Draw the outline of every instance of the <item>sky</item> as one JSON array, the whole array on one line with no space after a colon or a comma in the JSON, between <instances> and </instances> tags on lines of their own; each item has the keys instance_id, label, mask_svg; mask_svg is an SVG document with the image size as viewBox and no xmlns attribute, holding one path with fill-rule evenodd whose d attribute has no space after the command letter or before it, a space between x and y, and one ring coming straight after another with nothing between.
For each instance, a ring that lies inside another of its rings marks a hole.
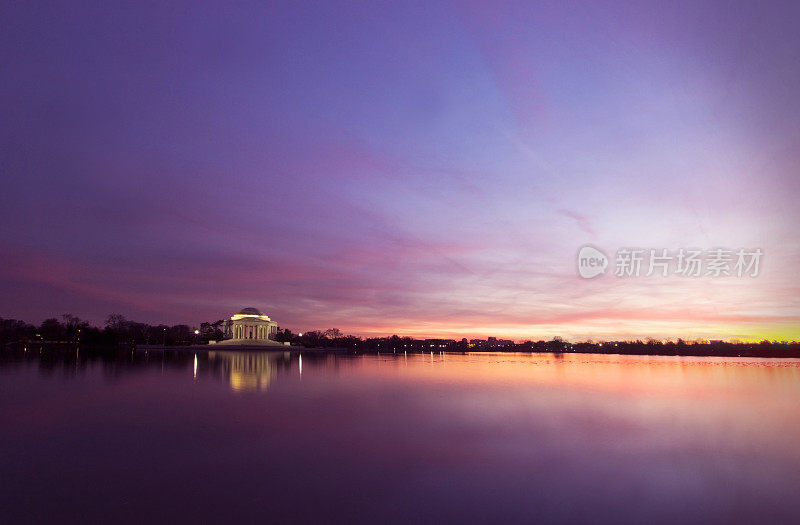
<instances>
[{"instance_id":1,"label":"sky","mask_svg":"<svg viewBox=\"0 0 800 525\"><path fill-rule=\"evenodd\" d=\"M36 322L68 312L101 325L110 312L143 322L200 325L253 305L294 332L335 327L362 336L551 338L610 340L626 338L800 339L799 219L800 175L800 5L796 2L692 2L243 2L168 3L164 2L15 2L4 6L0 32L0 316ZM625 247L648 249L762 249L757 277L614 276L615 253ZM607 272L590 280L576 272L577 251L587 243L601 249L611 261Z\"/></svg>"}]
</instances>

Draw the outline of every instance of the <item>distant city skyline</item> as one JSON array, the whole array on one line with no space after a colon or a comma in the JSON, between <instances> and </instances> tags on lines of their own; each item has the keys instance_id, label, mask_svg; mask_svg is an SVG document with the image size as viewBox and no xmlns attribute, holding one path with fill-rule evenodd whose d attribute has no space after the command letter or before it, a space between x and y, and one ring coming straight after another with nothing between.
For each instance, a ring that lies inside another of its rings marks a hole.
<instances>
[{"instance_id":1,"label":"distant city skyline","mask_svg":"<svg viewBox=\"0 0 800 525\"><path fill-rule=\"evenodd\" d=\"M504 6L475 2L369 5L274 3L239 6L32 2L6 5L0 41L3 50L0 228L0 317L35 322L69 313L100 325L110 312L147 323L192 324L215 320L252 304L293 330L337 328L359 336L406 335L415 337L598 340L695 338L751 341L800 339L799 223L800 167L800 42L798 2L673 2L664 4L525 2ZM762 250L759 275L750 279L698 277L581 278L576 271L576 252L587 243L612 253L620 247Z\"/></svg>"}]
</instances>

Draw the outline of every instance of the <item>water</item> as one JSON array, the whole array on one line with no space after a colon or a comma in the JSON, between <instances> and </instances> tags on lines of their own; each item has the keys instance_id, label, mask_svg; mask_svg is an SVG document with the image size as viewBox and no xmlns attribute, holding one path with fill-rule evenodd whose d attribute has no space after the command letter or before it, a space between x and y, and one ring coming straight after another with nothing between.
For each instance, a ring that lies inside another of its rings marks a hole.
<instances>
[{"instance_id":1,"label":"water","mask_svg":"<svg viewBox=\"0 0 800 525\"><path fill-rule=\"evenodd\" d=\"M31 349L19 354L0 353L0 474L0 501L4 522L142 522L207 521L277 523L287 521L428 522L799 522L800 513L800 360L525 354L439 354L339 356L221 352L174 355L145 353L102 357Z\"/></svg>"}]
</instances>

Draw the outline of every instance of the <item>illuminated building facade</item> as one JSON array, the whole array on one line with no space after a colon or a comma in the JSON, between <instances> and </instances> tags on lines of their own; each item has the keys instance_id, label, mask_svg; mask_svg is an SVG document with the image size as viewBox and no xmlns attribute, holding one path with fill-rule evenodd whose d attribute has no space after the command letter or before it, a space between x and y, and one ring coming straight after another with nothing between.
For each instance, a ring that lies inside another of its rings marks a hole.
<instances>
[{"instance_id":1,"label":"illuminated building facade","mask_svg":"<svg viewBox=\"0 0 800 525\"><path fill-rule=\"evenodd\" d=\"M271 340L277 332L278 324L255 308L249 307L241 310L231 317L230 328L230 336L231 340Z\"/></svg>"}]
</instances>

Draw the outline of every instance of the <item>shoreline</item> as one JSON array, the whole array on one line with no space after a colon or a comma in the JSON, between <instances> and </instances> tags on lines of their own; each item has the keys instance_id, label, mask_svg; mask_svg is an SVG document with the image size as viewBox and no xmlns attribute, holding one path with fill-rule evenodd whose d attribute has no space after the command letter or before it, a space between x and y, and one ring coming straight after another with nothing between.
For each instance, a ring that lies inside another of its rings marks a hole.
<instances>
[{"instance_id":1,"label":"shoreline","mask_svg":"<svg viewBox=\"0 0 800 525\"><path fill-rule=\"evenodd\" d=\"M270 353L275 354L287 353L294 354L298 353L322 355L386 355L446 353L451 354L544 354L560 357L573 354L594 355L643 356L674 357L716 357L723 358L740 357L770 359L800 359L800 349L795 345L772 345L768 348L748 344L736 345L730 344L719 347L712 345L687 345L682 352L668 351L640 345L631 344L627 352L616 347L614 351L592 351L593 347L574 348L566 351L551 351L531 348L525 345L518 345L514 347L483 349L440 348L435 350L429 350L424 348L398 349L379 349L336 347L307 347L296 345L289 346L219 345L137 345L124 346L82 345L74 343L52 342L36 342L32 343L8 343L0 348L0 352L7 353L24 352L30 350L46 350L59 352L86 351L97 353L121 353L125 352L140 353L171 353L178 354L220 352Z\"/></svg>"}]
</instances>

